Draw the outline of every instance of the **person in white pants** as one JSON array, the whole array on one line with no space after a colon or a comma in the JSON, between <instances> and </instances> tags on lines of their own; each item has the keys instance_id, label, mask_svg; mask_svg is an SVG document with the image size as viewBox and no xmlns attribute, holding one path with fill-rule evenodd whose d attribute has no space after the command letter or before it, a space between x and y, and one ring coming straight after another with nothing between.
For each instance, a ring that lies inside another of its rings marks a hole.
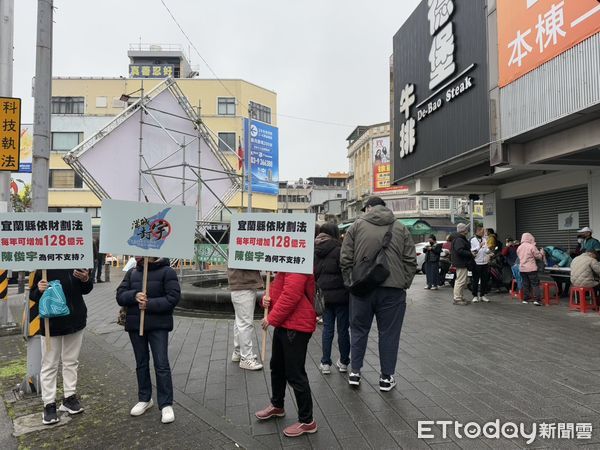
<instances>
[{"instance_id":1,"label":"person in white pants","mask_svg":"<svg viewBox=\"0 0 600 450\"><path fill-rule=\"evenodd\" d=\"M41 271L36 272L34 279L33 287L30 292L30 299L38 304L48 285L48 281L59 280L63 289L70 312L68 316L53 318L49 319L50 329L50 344L48 348L45 336L45 323L41 320L42 348L42 363L40 378L44 408L42 422L47 425L55 423L60 420L57 413L56 401L57 379L59 364L62 360L62 370L64 397L59 409L70 414L77 414L84 411L76 394L78 371L78 360L83 340L83 336L87 318L87 309L82 296L91 292L93 285L88 270L78 269L74 271L65 269L47 271L47 280L42 279Z\"/></svg>"},{"instance_id":2,"label":"person in white pants","mask_svg":"<svg viewBox=\"0 0 600 450\"><path fill-rule=\"evenodd\" d=\"M232 362L239 362L239 367L248 370L260 370L264 367L258 360L257 356L253 352L252 338L254 331L254 313L256 301L256 293L258 288L263 288L263 281L259 271L254 270L228 269L229 286L231 291L231 297L235 312L235 318L233 330L234 338L234 348L232 356Z\"/></svg>"}]
</instances>

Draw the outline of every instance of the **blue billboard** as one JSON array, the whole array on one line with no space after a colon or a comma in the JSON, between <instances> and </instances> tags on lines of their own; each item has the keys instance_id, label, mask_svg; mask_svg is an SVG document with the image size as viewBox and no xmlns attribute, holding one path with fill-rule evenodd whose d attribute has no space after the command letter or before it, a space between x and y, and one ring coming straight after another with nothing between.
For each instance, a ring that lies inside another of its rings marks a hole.
<instances>
[{"instance_id":1,"label":"blue billboard","mask_svg":"<svg viewBox=\"0 0 600 450\"><path fill-rule=\"evenodd\" d=\"M259 121L253 120L250 126L249 119L244 119L244 130L245 136L250 138L250 152L246 151L246 155L250 153L252 172L252 188L253 192L271 195L278 195L279 191L278 184L279 179L278 156L278 128L269 125Z\"/></svg>"}]
</instances>

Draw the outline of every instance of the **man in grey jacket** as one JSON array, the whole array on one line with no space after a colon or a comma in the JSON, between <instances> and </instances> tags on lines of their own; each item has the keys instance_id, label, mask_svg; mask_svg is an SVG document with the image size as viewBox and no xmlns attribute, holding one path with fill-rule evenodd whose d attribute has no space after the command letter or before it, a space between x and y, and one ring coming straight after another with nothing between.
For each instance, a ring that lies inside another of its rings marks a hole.
<instances>
[{"instance_id":1,"label":"man in grey jacket","mask_svg":"<svg viewBox=\"0 0 600 450\"><path fill-rule=\"evenodd\" d=\"M347 286L351 286L353 266L365 258L372 260L382 246L383 238L393 222L392 238L386 253L390 274L386 280L365 296L350 295L351 356L351 372L348 379L350 385L356 386L360 385L360 374L373 318L375 315L379 333L379 352L381 371L379 384L382 391L390 391L395 385L394 375L396 366L400 335L406 307L406 291L410 286L416 273L416 253L414 244L407 228L396 220L392 211L385 206L385 202L379 197L369 197L362 211L366 213L352 225L345 235L342 247L340 260L344 280Z\"/></svg>"}]
</instances>

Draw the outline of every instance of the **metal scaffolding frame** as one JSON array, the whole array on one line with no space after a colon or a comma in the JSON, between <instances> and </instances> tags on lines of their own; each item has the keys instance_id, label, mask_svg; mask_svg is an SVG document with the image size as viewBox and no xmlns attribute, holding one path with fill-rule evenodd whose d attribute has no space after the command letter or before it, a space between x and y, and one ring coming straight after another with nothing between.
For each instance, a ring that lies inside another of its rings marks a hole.
<instances>
[{"instance_id":1,"label":"metal scaffolding frame","mask_svg":"<svg viewBox=\"0 0 600 450\"><path fill-rule=\"evenodd\" d=\"M214 246L214 251L227 259L218 244L217 240L208 232L211 224L224 224L220 220L220 213L224 210L231 212L227 204L242 188L240 177L220 150L213 136L214 134L203 122L198 111L188 101L175 80L168 78L147 93L143 89L143 81L140 97L98 132L67 153L63 159L83 180L100 200L112 198L81 162L80 157L132 116L141 110L139 125L139 140L138 201L148 201L146 193L143 188L143 180L165 204L186 204L186 194L193 189L198 189L197 214L197 234ZM159 128L178 148L154 164L149 164L144 153L144 127ZM168 89L185 112L186 116L181 116L152 107L149 101ZM169 128L162 123L158 116L163 114L192 122L196 134ZM158 178L169 178L181 181L181 191L170 198L160 189ZM202 166L201 142L205 142L223 169L219 170ZM207 189L218 202L209 211L202 211L201 193L203 189ZM210 183L227 178L233 185L223 196L218 195L211 187ZM198 152L198 165L191 164L185 158L193 151ZM175 164L165 163L177 153L181 153L182 161ZM163 173L181 167L181 176ZM156 123L144 121L145 114ZM210 178L201 175L203 171L211 174Z\"/></svg>"}]
</instances>

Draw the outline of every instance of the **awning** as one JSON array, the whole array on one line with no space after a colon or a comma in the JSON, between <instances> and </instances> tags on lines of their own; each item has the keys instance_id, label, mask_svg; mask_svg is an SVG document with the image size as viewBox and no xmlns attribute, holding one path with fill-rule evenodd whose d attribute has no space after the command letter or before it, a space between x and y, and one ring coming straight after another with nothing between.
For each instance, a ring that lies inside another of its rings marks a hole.
<instances>
[{"instance_id":1,"label":"awning","mask_svg":"<svg viewBox=\"0 0 600 450\"><path fill-rule=\"evenodd\" d=\"M420 235L431 234L433 230L430 225L426 222L420 219L397 219L408 228L411 234L416 235Z\"/></svg>"}]
</instances>

